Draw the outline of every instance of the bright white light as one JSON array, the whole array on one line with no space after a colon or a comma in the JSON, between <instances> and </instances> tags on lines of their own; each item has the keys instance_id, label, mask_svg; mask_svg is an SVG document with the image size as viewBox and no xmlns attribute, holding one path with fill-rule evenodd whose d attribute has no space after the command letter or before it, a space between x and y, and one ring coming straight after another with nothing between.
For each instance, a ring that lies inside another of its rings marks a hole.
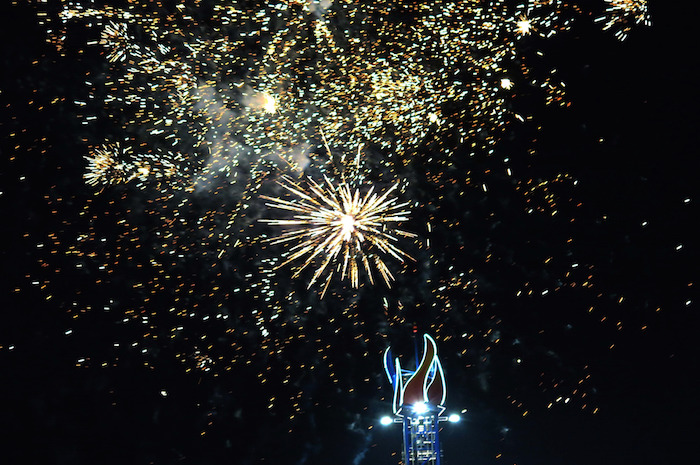
<instances>
[{"instance_id":1,"label":"bright white light","mask_svg":"<svg viewBox=\"0 0 700 465\"><path fill-rule=\"evenodd\" d=\"M508 78L502 78L500 82L501 87L504 89L511 89L513 86L513 82Z\"/></svg>"},{"instance_id":2,"label":"bright white light","mask_svg":"<svg viewBox=\"0 0 700 465\"><path fill-rule=\"evenodd\" d=\"M276 104L275 98L270 95L266 93L262 93L262 105L263 111L270 114L275 113L277 109Z\"/></svg>"},{"instance_id":3,"label":"bright white light","mask_svg":"<svg viewBox=\"0 0 700 465\"><path fill-rule=\"evenodd\" d=\"M459 422L460 420L460 416L457 414L450 414L448 417L448 421L454 423Z\"/></svg>"},{"instance_id":4,"label":"bright white light","mask_svg":"<svg viewBox=\"0 0 700 465\"><path fill-rule=\"evenodd\" d=\"M393 419L391 417L387 416L383 416L380 420L380 422L382 425L387 426L393 423Z\"/></svg>"},{"instance_id":5,"label":"bright white light","mask_svg":"<svg viewBox=\"0 0 700 465\"><path fill-rule=\"evenodd\" d=\"M345 242L346 241L350 241L353 233L355 229L355 224L356 224L354 216L345 214L340 217L340 223Z\"/></svg>"},{"instance_id":6,"label":"bright white light","mask_svg":"<svg viewBox=\"0 0 700 465\"><path fill-rule=\"evenodd\" d=\"M415 413L420 414L424 413L428 411L428 405L424 402L419 402L414 404L412 408Z\"/></svg>"},{"instance_id":7,"label":"bright white light","mask_svg":"<svg viewBox=\"0 0 700 465\"><path fill-rule=\"evenodd\" d=\"M139 173L140 178L147 178L150 173L150 168L147 166L142 166L137 169L138 174Z\"/></svg>"},{"instance_id":8,"label":"bright white light","mask_svg":"<svg viewBox=\"0 0 700 465\"><path fill-rule=\"evenodd\" d=\"M523 35L528 35L531 31L532 27L531 20L522 14L518 19L520 19L516 23L516 28L517 32Z\"/></svg>"}]
</instances>

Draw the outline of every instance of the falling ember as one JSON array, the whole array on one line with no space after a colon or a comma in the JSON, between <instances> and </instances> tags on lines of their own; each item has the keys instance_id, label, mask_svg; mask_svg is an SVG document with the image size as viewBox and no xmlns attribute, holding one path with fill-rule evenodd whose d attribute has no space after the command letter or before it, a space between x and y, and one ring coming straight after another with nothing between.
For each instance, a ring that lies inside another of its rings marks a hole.
<instances>
[{"instance_id":1,"label":"falling ember","mask_svg":"<svg viewBox=\"0 0 700 465\"><path fill-rule=\"evenodd\" d=\"M416 237L412 233L390 228L391 224L408 220L407 202L399 203L396 197L390 197L398 185L393 186L382 194L375 193L372 186L363 196L360 189L344 181L336 185L325 176L323 185L307 178L308 189L286 176L279 184L298 198L293 200L265 197L270 207L294 212L294 217L284 220L264 220L268 224L297 227L286 231L270 241L274 244L292 243L287 259L280 266L299 261L294 276L298 276L308 266L316 266L309 288L326 273L322 294L324 295L334 274L339 271L341 279L349 278L353 288L358 288L360 267L364 268L371 283L374 284L372 269L377 269L388 287L394 278L380 254L387 254L402 262L410 256L394 245L399 236Z\"/></svg>"}]
</instances>

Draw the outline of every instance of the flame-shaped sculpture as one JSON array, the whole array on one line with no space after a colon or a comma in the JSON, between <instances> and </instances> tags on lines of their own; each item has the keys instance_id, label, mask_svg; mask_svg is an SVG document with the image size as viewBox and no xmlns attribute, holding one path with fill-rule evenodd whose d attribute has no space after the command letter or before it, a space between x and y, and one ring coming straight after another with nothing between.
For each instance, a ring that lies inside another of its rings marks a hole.
<instances>
[{"instance_id":1,"label":"flame-shaped sculpture","mask_svg":"<svg viewBox=\"0 0 700 465\"><path fill-rule=\"evenodd\" d=\"M437 356L437 348L436 343L432 337L426 334L423 336L424 344L423 355L420 363L414 372L402 371L398 357L391 364L391 356L389 347L385 352L384 357L385 370L394 389L393 404L393 413L400 416L404 406L425 403L434 408L438 409L440 413L444 410L444 405L446 397L446 388L444 374L441 364ZM404 384L404 376L409 378Z\"/></svg>"}]
</instances>

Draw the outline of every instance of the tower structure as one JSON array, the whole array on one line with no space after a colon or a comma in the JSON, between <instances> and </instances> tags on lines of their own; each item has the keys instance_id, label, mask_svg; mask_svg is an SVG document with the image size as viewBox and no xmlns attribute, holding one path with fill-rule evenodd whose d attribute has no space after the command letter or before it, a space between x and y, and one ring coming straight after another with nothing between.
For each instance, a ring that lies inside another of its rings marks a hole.
<instances>
[{"instance_id":1,"label":"tower structure","mask_svg":"<svg viewBox=\"0 0 700 465\"><path fill-rule=\"evenodd\" d=\"M439 436L439 422L449 418L441 416L445 410L446 388L444 373L437 354L437 344L431 336L424 334L423 339L423 356L413 372L402 368L398 357L392 359L390 347L384 353L384 368L394 390L392 403L394 416L393 422L403 424L403 456L405 465L440 465L441 455Z\"/></svg>"}]
</instances>

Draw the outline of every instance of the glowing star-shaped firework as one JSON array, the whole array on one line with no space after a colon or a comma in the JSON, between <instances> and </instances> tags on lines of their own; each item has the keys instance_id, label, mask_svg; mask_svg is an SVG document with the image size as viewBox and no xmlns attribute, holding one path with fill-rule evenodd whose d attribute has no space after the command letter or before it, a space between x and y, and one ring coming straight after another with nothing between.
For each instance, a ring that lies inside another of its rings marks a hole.
<instances>
[{"instance_id":1,"label":"glowing star-shaped firework","mask_svg":"<svg viewBox=\"0 0 700 465\"><path fill-rule=\"evenodd\" d=\"M508 90L512 88L513 86L513 82L508 78L502 78L500 82L501 87L504 89Z\"/></svg>"},{"instance_id":2,"label":"glowing star-shaped firework","mask_svg":"<svg viewBox=\"0 0 700 465\"><path fill-rule=\"evenodd\" d=\"M280 266L299 261L294 277L312 264L317 267L308 286L312 286L323 274L327 272L321 296L323 297L334 274L339 272L341 279L349 278L353 288L358 288L360 267L364 268L371 283L375 284L372 272L373 265L389 287L394 278L380 254L390 255L403 263L405 258L413 259L394 245L399 236L416 237L413 233L391 228L391 224L408 220L407 202L399 203L397 198L392 196L398 185L396 184L381 194L375 193L373 186L363 195L360 189L345 181L335 184L324 175L324 183L320 184L307 177L307 188L285 176L279 184L298 198L291 200L267 197L269 207L295 212L292 219L263 221L271 224L297 227L285 231L278 237L270 241L274 244L295 243L290 250L290 254Z\"/></svg>"},{"instance_id":3,"label":"glowing star-shaped firework","mask_svg":"<svg viewBox=\"0 0 700 465\"><path fill-rule=\"evenodd\" d=\"M519 34L524 35L530 35L532 28L532 23L530 19L525 15L521 15L516 22L516 30Z\"/></svg>"}]
</instances>

